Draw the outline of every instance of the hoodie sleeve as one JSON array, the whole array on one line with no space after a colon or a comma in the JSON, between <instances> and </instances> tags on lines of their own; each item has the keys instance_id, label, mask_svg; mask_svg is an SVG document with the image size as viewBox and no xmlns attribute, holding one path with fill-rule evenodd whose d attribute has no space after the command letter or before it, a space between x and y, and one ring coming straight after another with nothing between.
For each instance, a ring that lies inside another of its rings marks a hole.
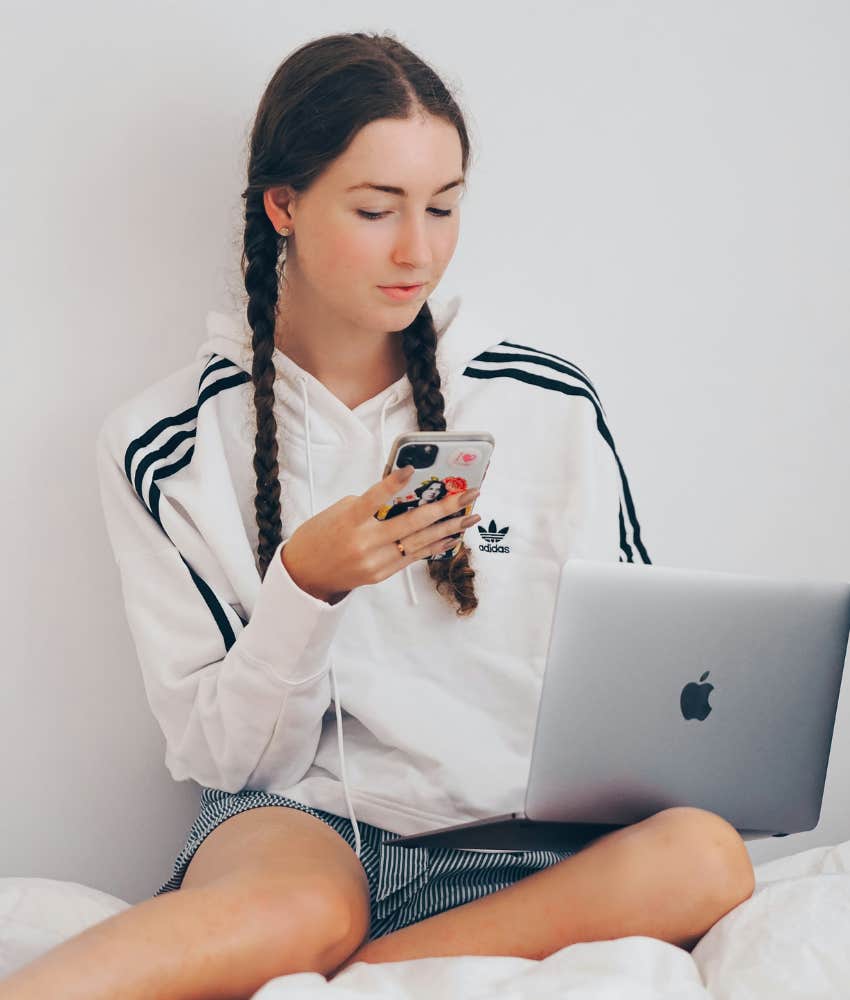
<instances>
[{"instance_id":1,"label":"hoodie sleeve","mask_svg":"<svg viewBox=\"0 0 850 1000\"><path fill-rule=\"evenodd\" d=\"M262 582L250 619L246 623L228 599L222 579L204 580L184 558L137 493L110 445L108 419L99 432L95 449L100 491L108 535L119 571L127 619L141 667L147 699L166 740L165 763L175 781L191 778L202 785L234 792L250 786L252 775L263 762L268 773L270 760L280 787L290 787L303 777L313 762L321 733L323 715L330 702L329 650L351 595L332 605L315 598L294 583L280 560L285 538L276 550Z\"/></svg>"},{"instance_id":2,"label":"hoodie sleeve","mask_svg":"<svg viewBox=\"0 0 850 1000\"><path fill-rule=\"evenodd\" d=\"M591 405L583 411L587 419L586 430L586 453L589 457L589 472L583 498L585 529L582 535L581 555L589 559L650 564L651 560L643 541L634 500L621 455L616 447L609 419L604 410L595 389L591 386L591 394L585 394Z\"/></svg>"}]
</instances>

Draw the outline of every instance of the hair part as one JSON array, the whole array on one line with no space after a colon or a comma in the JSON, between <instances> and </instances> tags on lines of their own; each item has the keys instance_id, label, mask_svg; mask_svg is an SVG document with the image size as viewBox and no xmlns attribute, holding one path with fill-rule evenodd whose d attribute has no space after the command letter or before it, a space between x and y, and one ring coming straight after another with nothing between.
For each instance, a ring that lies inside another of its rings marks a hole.
<instances>
[{"instance_id":1,"label":"hair part","mask_svg":"<svg viewBox=\"0 0 850 1000\"><path fill-rule=\"evenodd\" d=\"M258 563L261 580L283 536L274 386L277 375L273 357L279 287L278 262L282 239L265 210L264 193L268 188L287 185L296 192L304 191L334 159L343 153L362 127L377 119L410 119L419 114L435 116L455 126L461 142L464 175L470 158L470 143L463 116L455 100L435 71L390 33L378 35L359 32L325 36L309 42L290 54L274 73L260 101L251 133L245 191L245 222L241 269L247 295L247 320L252 330L254 405L256 420L253 463L256 477L255 515L258 528ZM436 361L437 333L427 300L411 324L400 333L420 430L445 431L444 402ZM469 563L470 550L463 541L454 557L428 562L429 573L438 591L456 606L457 615L469 615L478 605L473 583L475 573Z\"/></svg>"}]
</instances>

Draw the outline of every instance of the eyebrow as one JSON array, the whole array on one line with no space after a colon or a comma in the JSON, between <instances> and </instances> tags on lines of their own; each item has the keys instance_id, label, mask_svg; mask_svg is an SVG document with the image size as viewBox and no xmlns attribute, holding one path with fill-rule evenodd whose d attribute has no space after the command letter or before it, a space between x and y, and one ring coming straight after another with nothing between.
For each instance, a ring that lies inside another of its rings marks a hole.
<instances>
[{"instance_id":1,"label":"eyebrow","mask_svg":"<svg viewBox=\"0 0 850 1000\"><path fill-rule=\"evenodd\" d=\"M389 185L378 184L373 182L364 182L345 189L348 192L361 189L372 189L403 197L407 197L407 193L403 188ZM442 193L456 186L465 184L465 179L461 177L449 182L436 190L432 196Z\"/></svg>"}]
</instances>

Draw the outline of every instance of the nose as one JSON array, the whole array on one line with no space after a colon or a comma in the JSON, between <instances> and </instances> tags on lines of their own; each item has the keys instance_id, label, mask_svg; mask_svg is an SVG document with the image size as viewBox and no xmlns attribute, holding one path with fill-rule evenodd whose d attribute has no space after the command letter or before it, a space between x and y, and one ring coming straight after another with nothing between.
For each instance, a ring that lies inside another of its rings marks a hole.
<instances>
[{"instance_id":1,"label":"nose","mask_svg":"<svg viewBox=\"0 0 850 1000\"><path fill-rule=\"evenodd\" d=\"M428 234L427 219L409 218L402 222L399 228L394 257L397 263L403 263L419 269L426 269L433 259Z\"/></svg>"}]
</instances>

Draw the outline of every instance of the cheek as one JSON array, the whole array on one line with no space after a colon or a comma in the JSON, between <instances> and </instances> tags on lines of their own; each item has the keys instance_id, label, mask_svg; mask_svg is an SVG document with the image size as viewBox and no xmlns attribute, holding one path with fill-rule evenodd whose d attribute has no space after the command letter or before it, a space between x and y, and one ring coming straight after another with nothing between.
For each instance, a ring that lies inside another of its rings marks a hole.
<instances>
[{"instance_id":1,"label":"cheek","mask_svg":"<svg viewBox=\"0 0 850 1000\"><path fill-rule=\"evenodd\" d=\"M324 264L342 276L348 275L362 279L364 275L375 273L377 264L381 262L384 249L382 240L377 232L370 232L367 228L354 228L337 231L325 240L323 250Z\"/></svg>"},{"instance_id":2,"label":"cheek","mask_svg":"<svg viewBox=\"0 0 850 1000\"><path fill-rule=\"evenodd\" d=\"M459 222L453 224L447 225L443 234L440 240L438 253L441 259L446 263L452 256L456 248L459 238Z\"/></svg>"},{"instance_id":3,"label":"cheek","mask_svg":"<svg viewBox=\"0 0 850 1000\"><path fill-rule=\"evenodd\" d=\"M325 287L347 283L346 276L361 278L374 268L374 259L377 255L379 240L366 226L358 225L356 221L348 219L344 214L335 214L323 220L318 220L311 225L309 243L303 241L299 247L299 261L304 271L315 281Z\"/></svg>"}]
</instances>

